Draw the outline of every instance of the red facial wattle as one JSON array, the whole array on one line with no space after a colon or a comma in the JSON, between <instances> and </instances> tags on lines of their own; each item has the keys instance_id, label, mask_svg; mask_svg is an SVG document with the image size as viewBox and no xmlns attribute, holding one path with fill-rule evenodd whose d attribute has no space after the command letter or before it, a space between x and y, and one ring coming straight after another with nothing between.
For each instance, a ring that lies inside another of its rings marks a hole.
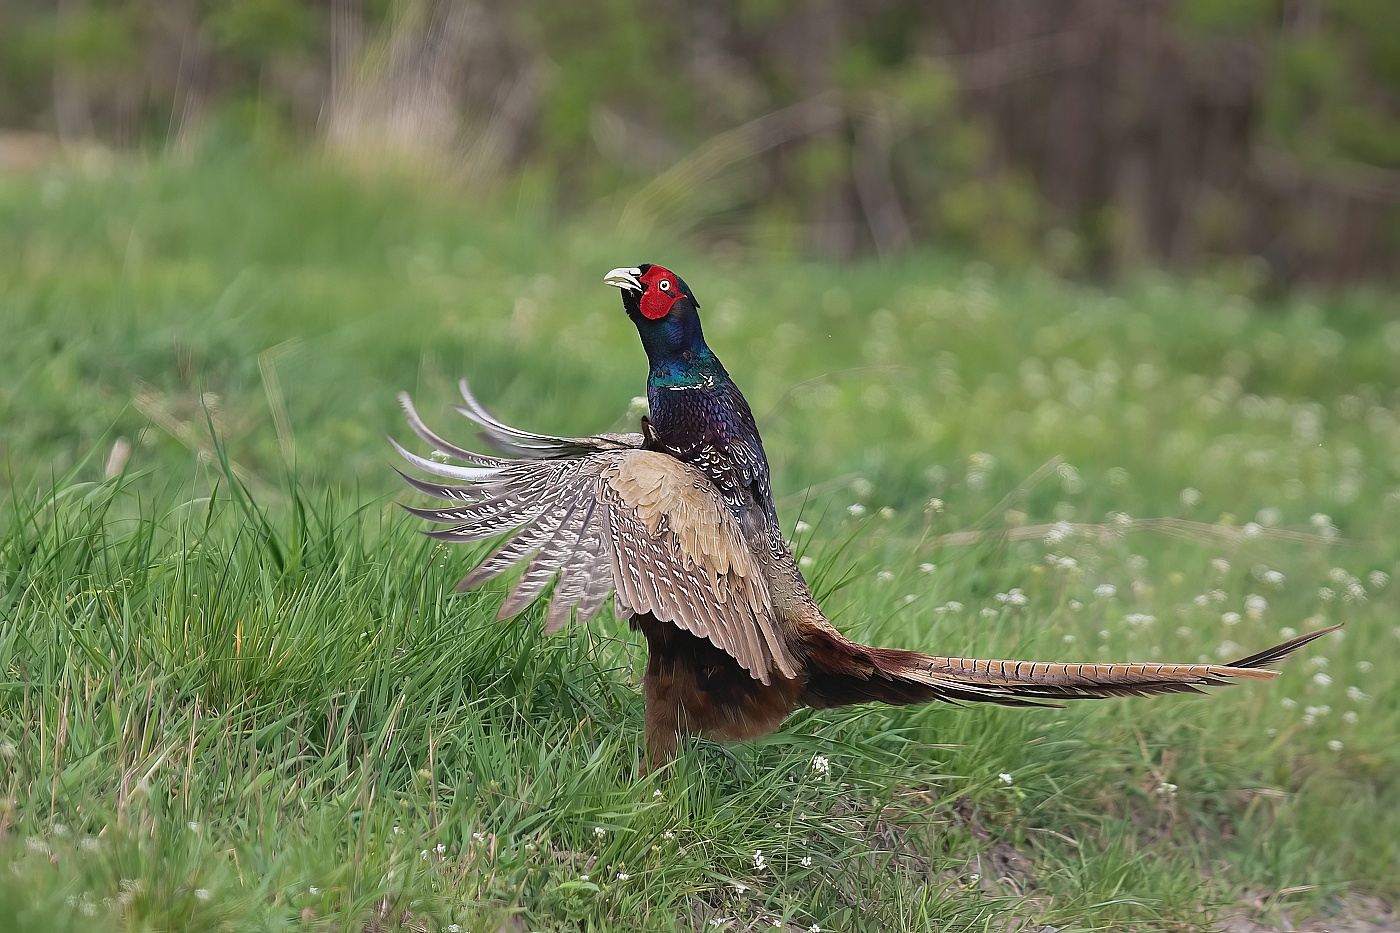
<instances>
[{"instance_id":1,"label":"red facial wattle","mask_svg":"<svg viewBox=\"0 0 1400 933\"><path fill-rule=\"evenodd\" d=\"M682 294L674 274L660 266L653 266L638 279L645 287L639 303L640 311L643 316L651 320L659 320L665 317Z\"/></svg>"}]
</instances>

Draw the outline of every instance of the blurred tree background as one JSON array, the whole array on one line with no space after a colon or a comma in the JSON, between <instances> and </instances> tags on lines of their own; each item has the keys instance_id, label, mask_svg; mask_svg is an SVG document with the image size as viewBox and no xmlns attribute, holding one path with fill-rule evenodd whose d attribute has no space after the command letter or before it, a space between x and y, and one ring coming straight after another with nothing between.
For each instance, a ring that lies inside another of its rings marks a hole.
<instances>
[{"instance_id":1,"label":"blurred tree background","mask_svg":"<svg viewBox=\"0 0 1400 933\"><path fill-rule=\"evenodd\" d=\"M440 180L536 210L574 213L606 209L628 227L686 234L718 249L762 248L842 260L935 242L1003 263L1035 258L1069 275L1102 276L1145 265L1232 271L1272 287L1394 278L1400 243L1400 2L1383 0L719 0L8 0L0 9L0 162L20 165L73 142L191 151L253 137L281 144L323 145L336 156L433 166Z\"/></svg>"}]
</instances>

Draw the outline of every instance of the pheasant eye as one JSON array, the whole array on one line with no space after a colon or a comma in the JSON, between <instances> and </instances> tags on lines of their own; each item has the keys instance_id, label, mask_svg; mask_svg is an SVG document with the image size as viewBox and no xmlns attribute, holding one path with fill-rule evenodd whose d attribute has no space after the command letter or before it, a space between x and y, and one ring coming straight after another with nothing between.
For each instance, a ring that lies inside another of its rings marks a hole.
<instances>
[{"instance_id":1,"label":"pheasant eye","mask_svg":"<svg viewBox=\"0 0 1400 933\"><path fill-rule=\"evenodd\" d=\"M658 287L661 291L665 291L669 292L671 288L671 282L667 279L663 279L658 282Z\"/></svg>"}]
</instances>

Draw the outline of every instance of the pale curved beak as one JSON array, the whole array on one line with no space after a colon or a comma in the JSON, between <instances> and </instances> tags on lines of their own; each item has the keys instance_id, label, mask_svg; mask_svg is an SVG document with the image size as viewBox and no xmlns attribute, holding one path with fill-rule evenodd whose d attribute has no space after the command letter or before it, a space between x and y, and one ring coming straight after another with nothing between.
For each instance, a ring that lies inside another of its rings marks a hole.
<instances>
[{"instance_id":1,"label":"pale curved beak","mask_svg":"<svg viewBox=\"0 0 1400 933\"><path fill-rule=\"evenodd\" d=\"M604 283L622 289L640 292L644 288L636 277L642 273L638 267L621 267L612 270L605 276Z\"/></svg>"}]
</instances>

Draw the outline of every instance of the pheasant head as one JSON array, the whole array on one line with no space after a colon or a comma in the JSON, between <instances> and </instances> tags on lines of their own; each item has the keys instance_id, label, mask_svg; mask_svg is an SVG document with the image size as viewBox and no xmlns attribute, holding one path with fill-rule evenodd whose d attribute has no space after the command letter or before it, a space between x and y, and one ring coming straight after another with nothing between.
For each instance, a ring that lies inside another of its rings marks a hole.
<instances>
[{"instance_id":1,"label":"pheasant head","mask_svg":"<svg viewBox=\"0 0 1400 933\"><path fill-rule=\"evenodd\" d=\"M621 289L624 308L637 327L644 348L653 365L683 358L687 355L708 354L698 315L699 304L692 291L681 278L662 266L644 263L636 267L623 267L612 270L605 278L605 282Z\"/></svg>"}]
</instances>

